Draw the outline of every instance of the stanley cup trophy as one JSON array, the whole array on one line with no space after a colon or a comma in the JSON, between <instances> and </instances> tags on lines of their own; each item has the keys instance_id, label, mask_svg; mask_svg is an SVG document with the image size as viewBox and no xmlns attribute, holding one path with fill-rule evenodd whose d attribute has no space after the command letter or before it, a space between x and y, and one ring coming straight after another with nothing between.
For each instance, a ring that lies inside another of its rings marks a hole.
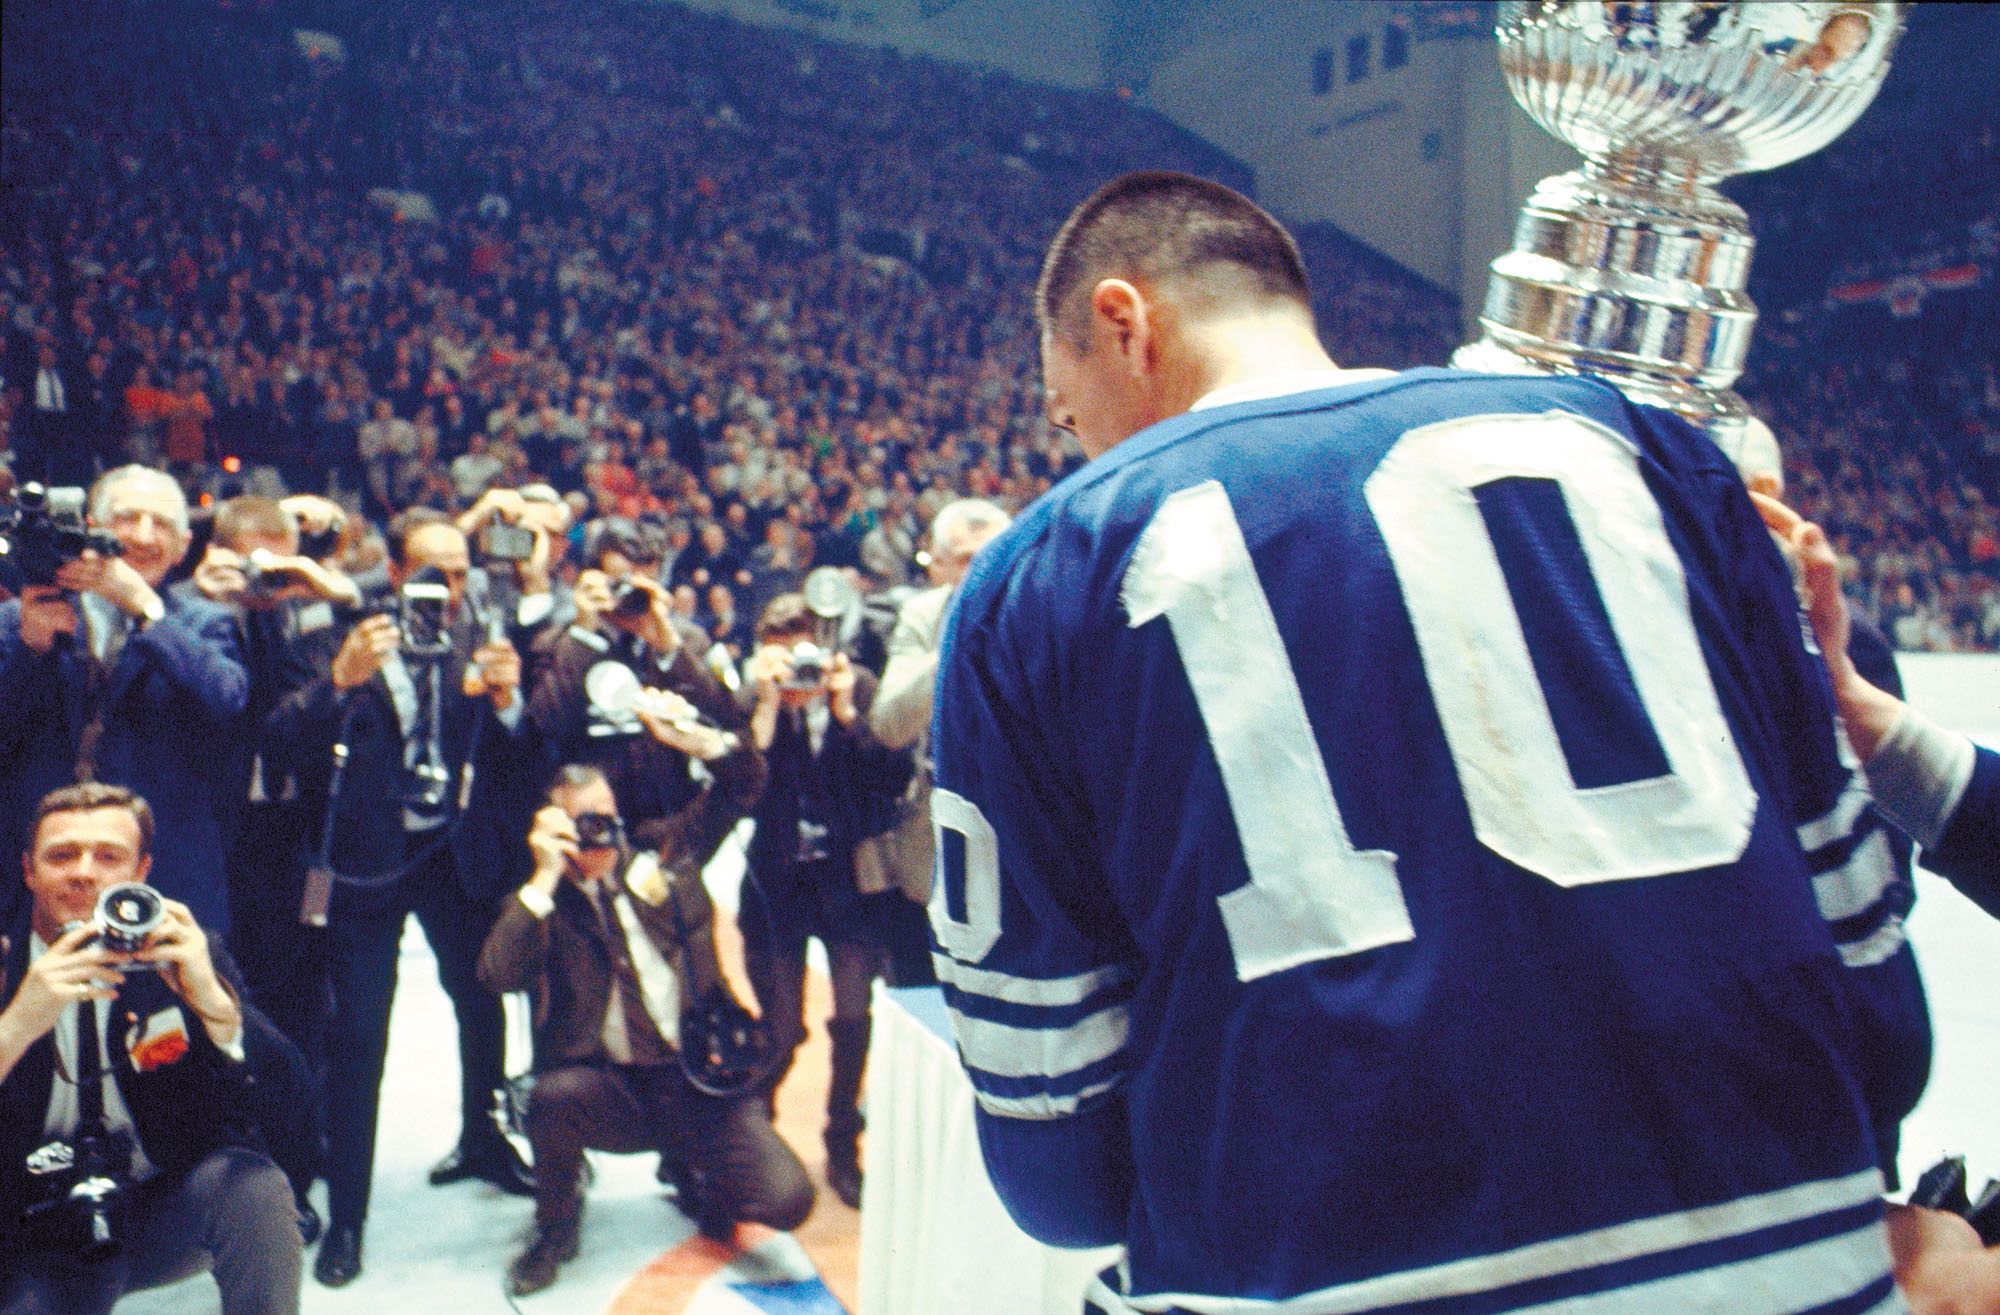
<instances>
[{"instance_id":1,"label":"stanley cup trophy","mask_svg":"<svg viewBox=\"0 0 2000 1315\"><path fill-rule=\"evenodd\" d=\"M1753 242L1743 210L1714 189L1728 175L1777 167L1819 150L1851 125L1876 95L1901 26L1900 4L1817 0L1723 3L1707 0L1502 0L1496 25L1500 61L1513 96L1540 125L1584 154L1582 169L1543 180L1522 208L1513 250L1493 261L1480 339L1457 352L1455 365L1492 372L1590 373L1611 382L1636 401L1673 410L1702 428L1733 456L1751 417L1731 386L1741 373L1757 311L1745 292Z\"/></svg>"}]
</instances>

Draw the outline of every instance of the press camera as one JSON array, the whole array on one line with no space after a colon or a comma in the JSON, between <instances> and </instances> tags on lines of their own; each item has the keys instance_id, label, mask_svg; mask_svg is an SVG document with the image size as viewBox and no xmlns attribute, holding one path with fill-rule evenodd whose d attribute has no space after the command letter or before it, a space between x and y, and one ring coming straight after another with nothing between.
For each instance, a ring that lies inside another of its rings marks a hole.
<instances>
[{"instance_id":1,"label":"press camera","mask_svg":"<svg viewBox=\"0 0 2000 1315\"><path fill-rule=\"evenodd\" d=\"M100 1127L79 1130L71 1139L54 1138L31 1153L24 1163L30 1182L40 1191L41 1199L28 1207L21 1218L27 1236L41 1250L68 1255L89 1264L112 1259L121 1248L115 1226L115 1211L131 1184L132 1141L128 1133L112 1133Z\"/></svg>"},{"instance_id":2,"label":"press camera","mask_svg":"<svg viewBox=\"0 0 2000 1315\"><path fill-rule=\"evenodd\" d=\"M17 593L25 586L52 586L62 567L93 550L107 557L121 553L119 541L108 533L90 528L86 519L86 490L75 486L50 488L31 482L18 487L10 500L0 503L0 586Z\"/></svg>"}]
</instances>

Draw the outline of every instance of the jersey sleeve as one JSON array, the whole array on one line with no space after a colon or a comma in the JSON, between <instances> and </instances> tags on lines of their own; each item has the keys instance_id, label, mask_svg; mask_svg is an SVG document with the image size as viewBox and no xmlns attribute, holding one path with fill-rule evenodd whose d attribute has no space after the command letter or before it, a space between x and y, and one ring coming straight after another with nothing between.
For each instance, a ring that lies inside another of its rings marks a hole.
<instances>
[{"instance_id":1,"label":"jersey sleeve","mask_svg":"<svg viewBox=\"0 0 2000 1315\"><path fill-rule=\"evenodd\" d=\"M1096 1246L1121 1239L1132 1178L1120 1086L1128 1071L1129 1002L1137 972L1087 840L1088 813L1046 715L1059 674L1047 638L1059 624L1028 579L1007 579L989 571L969 582L944 634L933 736L937 775L931 801L939 864L930 904L937 971L966 1073L975 1092L982 1151L1000 1199L1025 1232L1053 1245ZM1028 635L1030 653L1009 640Z\"/></svg>"},{"instance_id":2,"label":"jersey sleeve","mask_svg":"<svg viewBox=\"0 0 2000 1315\"><path fill-rule=\"evenodd\" d=\"M1954 886L1993 917L2000 918L2000 753L1975 745L1976 756L1971 778L1936 845L1924 851L1923 865L1950 880Z\"/></svg>"},{"instance_id":3,"label":"jersey sleeve","mask_svg":"<svg viewBox=\"0 0 2000 1315\"><path fill-rule=\"evenodd\" d=\"M1849 968L1875 967L1900 953L1906 941L1904 918L1914 900L1907 849L1873 803L1865 778L1840 728L1830 684L1797 597L1790 571L1733 474L1720 475L1719 538L1732 568L1735 615L1747 659L1749 684L1776 750L1773 782L1808 863L1815 899Z\"/></svg>"}]
</instances>

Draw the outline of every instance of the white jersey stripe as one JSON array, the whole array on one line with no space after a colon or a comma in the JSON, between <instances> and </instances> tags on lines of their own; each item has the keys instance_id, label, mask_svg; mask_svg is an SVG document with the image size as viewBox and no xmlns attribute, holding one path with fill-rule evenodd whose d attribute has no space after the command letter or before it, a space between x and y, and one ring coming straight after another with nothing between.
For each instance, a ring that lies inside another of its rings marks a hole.
<instances>
[{"instance_id":1,"label":"white jersey stripe","mask_svg":"<svg viewBox=\"0 0 2000 1315\"><path fill-rule=\"evenodd\" d=\"M1901 916L1891 916L1871 934L1858 941L1839 945L1838 949L1844 965L1849 968L1866 968L1883 962L1894 956L1907 942L1907 927Z\"/></svg>"},{"instance_id":2,"label":"white jersey stripe","mask_svg":"<svg viewBox=\"0 0 2000 1315\"><path fill-rule=\"evenodd\" d=\"M1861 813L1872 800L1864 778L1855 771L1832 809L1821 817L1800 825L1796 830L1801 848L1810 853L1851 834L1859 821Z\"/></svg>"},{"instance_id":3,"label":"white jersey stripe","mask_svg":"<svg viewBox=\"0 0 2000 1315\"><path fill-rule=\"evenodd\" d=\"M1026 1097L1008 1097L994 1096L975 1089L975 1098L981 1109L993 1116L1026 1120L1045 1120L1071 1116L1077 1113L1084 1104L1115 1088L1124 1079L1122 1073L1090 1085L1073 1094L1061 1095L1042 1094Z\"/></svg>"},{"instance_id":4,"label":"white jersey stripe","mask_svg":"<svg viewBox=\"0 0 2000 1315\"><path fill-rule=\"evenodd\" d=\"M1044 1028L1020 1027L971 1016L954 1009L948 1011L965 1060L970 1067L1004 1078L1062 1078L1118 1054L1125 1047L1129 1024L1128 1009L1120 1003L1085 1016L1069 1026Z\"/></svg>"},{"instance_id":5,"label":"white jersey stripe","mask_svg":"<svg viewBox=\"0 0 2000 1315\"><path fill-rule=\"evenodd\" d=\"M1880 1172L1870 1169L1836 1179L1822 1180L1689 1211L1646 1218L1493 1254L1379 1276L1278 1301L1181 1293L1123 1297L1098 1281L1090 1296L1110 1312L1159 1312L1179 1309L1203 1315L1349 1315L1414 1302L1469 1295L1676 1249L1715 1242L1863 1205L1881 1198ZM1694 1310L1728 1311L1730 1315L1785 1315L1857 1292L1890 1271L1886 1235L1877 1222L1804 1246L1643 1284L1575 1297L1544 1309L1570 1315L1620 1315L1639 1310L1675 1315ZM1656 1285L1685 1283L1659 1305L1638 1305L1639 1294ZM1830 1290L1824 1298L1802 1299L1823 1284Z\"/></svg>"},{"instance_id":6,"label":"white jersey stripe","mask_svg":"<svg viewBox=\"0 0 2000 1315\"><path fill-rule=\"evenodd\" d=\"M1022 977L968 965L950 956L933 951L932 959L938 977L958 990L999 1002L1046 1007L1065 1007L1078 1005L1099 992L1128 981L1132 974L1122 966L1111 965L1068 976L1049 978Z\"/></svg>"},{"instance_id":7,"label":"white jersey stripe","mask_svg":"<svg viewBox=\"0 0 2000 1315\"><path fill-rule=\"evenodd\" d=\"M1815 898L1822 915L1829 923L1860 915L1879 901L1896 876L1896 866L1885 831L1877 830L1857 847L1842 866L1812 877Z\"/></svg>"}]
</instances>

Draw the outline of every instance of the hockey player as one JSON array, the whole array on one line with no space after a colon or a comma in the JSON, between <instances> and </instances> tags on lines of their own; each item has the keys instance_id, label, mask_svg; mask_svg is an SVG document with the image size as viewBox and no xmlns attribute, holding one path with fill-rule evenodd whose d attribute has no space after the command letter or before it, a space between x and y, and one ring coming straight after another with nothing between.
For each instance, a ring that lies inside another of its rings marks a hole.
<instances>
[{"instance_id":1,"label":"hockey player","mask_svg":"<svg viewBox=\"0 0 2000 1315\"><path fill-rule=\"evenodd\" d=\"M1594 381L1340 370L1317 343L1297 248L1274 220L1228 189L1176 174L1138 174L1109 183L1074 212L1051 245L1037 294L1049 415L1093 458L980 555L947 624L934 733L940 876L931 904L941 978L978 1103L982 1147L1001 1198L1029 1233L1062 1245L1123 1243L1126 1258L1091 1290L1096 1310L1114 1312L1626 1310L1767 1312L1895 1309L1878 1173L1837 950L1813 888L1880 889L1886 857L1833 745L1831 694L1798 635L1787 572L1728 462L1697 432Z\"/></svg>"}]
</instances>

